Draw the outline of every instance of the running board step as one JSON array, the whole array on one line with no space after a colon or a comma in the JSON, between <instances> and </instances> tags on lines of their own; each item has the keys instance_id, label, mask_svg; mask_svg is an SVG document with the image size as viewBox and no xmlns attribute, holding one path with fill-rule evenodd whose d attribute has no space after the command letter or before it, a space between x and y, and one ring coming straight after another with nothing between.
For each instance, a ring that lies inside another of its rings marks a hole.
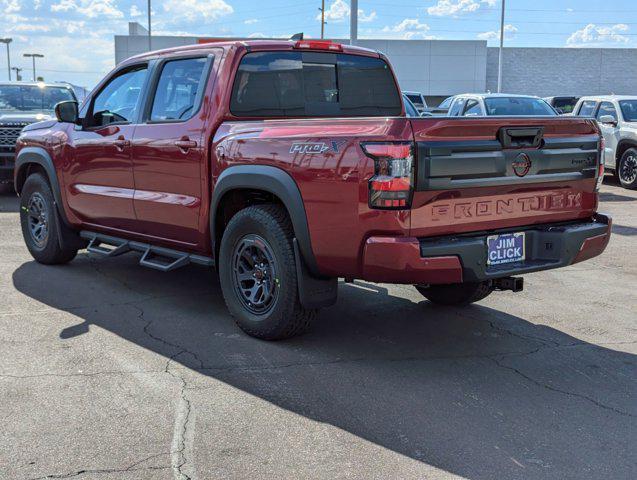
<instances>
[{"instance_id":1,"label":"running board step","mask_svg":"<svg viewBox=\"0 0 637 480\"><path fill-rule=\"evenodd\" d=\"M129 241L113 238L101 238L97 236L93 236L90 240L86 250L89 252L102 255L109 257L113 257L121 255L130 251Z\"/></svg>"},{"instance_id":2,"label":"running board step","mask_svg":"<svg viewBox=\"0 0 637 480\"><path fill-rule=\"evenodd\" d=\"M80 236L85 239L89 240L87 251L109 257L114 257L132 251L141 252L142 256L139 263L143 266L165 272L171 271L187 265L191 263L206 266L214 266L215 262L212 258L195 254L152 245L140 242L133 241L89 231L81 231Z\"/></svg>"}]
</instances>

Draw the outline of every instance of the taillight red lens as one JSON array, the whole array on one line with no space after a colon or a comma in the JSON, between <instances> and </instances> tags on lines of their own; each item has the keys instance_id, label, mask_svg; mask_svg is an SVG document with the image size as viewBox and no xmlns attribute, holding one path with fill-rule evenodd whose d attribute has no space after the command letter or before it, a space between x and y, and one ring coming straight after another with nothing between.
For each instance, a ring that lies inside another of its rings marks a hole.
<instances>
[{"instance_id":1,"label":"taillight red lens","mask_svg":"<svg viewBox=\"0 0 637 480\"><path fill-rule=\"evenodd\" d=\"M414 167L413 144L409 142L366 142L361 144L362 148L366 155L374 160L374 175L369 182L369 204L371 208L392 209L404 209L410 207L413 188L413 173Z\"/></svg>"},{"instance_id":2,"label":"taillight red lens","mask_svg":"<svg viewBox=\"0 0 637 480\"><path fill-rule=\"evenodd\" d=\"M302 40L295 43L295 48L300 49L324 50L337 51L342 51L343 49L341 44L335 43L331 41L311 40Z\"/></svg>"},{"instance_id":3,"label":"taillight red lens","mask_svg":"<svg viewBox=\"0 0 637 480\"><path fill-rule=\"evenodd\" d=\"M596 184L596 190L600 189L603 183L604 176L605 170L605 140L603 136L600 139L599 166L598 164L598 176Z\"/></svg>"}]
</instances>

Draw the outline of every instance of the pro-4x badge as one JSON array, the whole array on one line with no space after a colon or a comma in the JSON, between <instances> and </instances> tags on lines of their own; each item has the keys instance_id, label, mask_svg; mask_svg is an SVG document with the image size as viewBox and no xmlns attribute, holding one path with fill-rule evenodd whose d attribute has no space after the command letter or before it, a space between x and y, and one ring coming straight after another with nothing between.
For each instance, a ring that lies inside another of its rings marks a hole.
<instances>
[{"instance_id":1,"label":"pro-4x badge","mask_svg":"<svg viewBox=\"0 0 637 480\"><path fill-rule=\"evenodd\" d=\"M329 146L324 142L297 142L292 144L290 148L290 153L313 154L318 154L323 153L331 148L335 153L338 153L340 148L348 142L344 140L338 141L331 141Z\"/></svg>"},{"instance_id":2,"label":"pro-4x badge","mask_svg":"<svg viewBox=\"0 0 637 480\"><path fill-rule=\"evenodd\" d=\"M302 143L293 143L290 149L290 153L313 154L319 154L324 152L330 148L323 142L304 142Z\"/></svg>"}]
</instances>

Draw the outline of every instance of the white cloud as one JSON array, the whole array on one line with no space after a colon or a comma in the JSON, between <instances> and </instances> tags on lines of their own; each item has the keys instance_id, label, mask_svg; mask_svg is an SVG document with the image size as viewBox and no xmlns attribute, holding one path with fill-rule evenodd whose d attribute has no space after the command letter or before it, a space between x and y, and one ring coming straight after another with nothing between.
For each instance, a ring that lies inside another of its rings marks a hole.
<instances>
[{"instance_id":1,"label":"white cloud","mask_svg":"<svg viewBox=\"0 0 637 480\"><path fill-rule=\"evenodd\" d=\"M568 38L566 42L567 46L572 46L591 45L607 43L629 43L629 37L620 33L627 32L630 28L625 24L617 24L609 27L605 26L597 26L594 24L588 24L583 28L572 33Z\"/></svg>"},{"instance_id":2,"label":"white cloud","mask_svg":"<svg viewBox=\"0 0 637 480\"><path fill-rule=\"evenodd\" d=\"M266 35L261 32L256 32L249 34L248 38L266 38Z\"/></svg>"},{"instance_id":3,"label":"white cloud","mask_svg":"<svg viewBox=\"0 0 637 480\"><path fill-rule=\"evenodd\" d=\"M418 18L407 18L392 26L385 26L382 30L383 33L388 34L390 38L412 39L416 38L427 39L435 38L426 34L431 29L428 25L420 22Z\"/></svg>"},{"instance_id":4,"label":"white cloud","mask_svg":"<svg viewBox=\"0 0 637 480\"><path fill-rule=\"evenodd\" d=\"M500 38L500 30L496 31L489 31L478 34L477 37L482 40L492 40ZM505 38L508 38L515 35L519 29L511 24L506 24L504 28Z\"/></svg>"},{"instance_id":5,"label":"white cloud","mask_svg":"<svg viewBox=\"0 0 637 480\"><path fill-rule=\"evenodd\" d=\"M251 19L248 19L244 21L244 24L248 25L257 23L259 20L255 18Z\"/></svg>"},{"instance_id":6,"label":"white cloud","mask_svg":"<svg viewBox=\"0 0 637 480\"><path fill-rule=\"evenodd\" d=\"M497 0L438 0L437 4L427 8L427 14L434 16L456 16L474 12L480 9L482 4L484 4L489 7L495 6Z\"/></svg>"},{"instance_id":7,"label":"white cloud","mask_svg":"<svg viewBox=\"0 0 637 480\"><path fill-rule=\"evenodd\" d=\"M130 17L138 17L142 15L143 14L141 10L136 6L138 5L133 5L130 7L130 11L129 13Z\"/></svg>"},{"instance_id":8,"label":"white cloud","mask_svg":"<svg viewBox=\"0 0 637 480\"><path fill-rule=\"evenodd\" d=\"M214 21L223 16L230 14L234 12L233 8L223 0L165 0L163 3L163 8L165 12L170 13L173 19L191 21L210 20Z\"/></svg>"},{"instance_id":9,"label":"white cloud","mask_svg":"<svg viewBox=\"0 0 637 480\"><path fill-rule=\"evenodd\" d=\"M1 10L3 14L10 14L19 12L21 10L21 6L19 0L0 0L0 4Z\"/></svg>"},{"instance_id":10,"label":"white cloud","mask_svg":"<svg viewBox=\"0 0 637 480\"><path fill-rule=\"evenodd\" d=\"M372 21L376 19L377 16L376 11L371 11L367 16L361 8L358 11L358 21L362 23L372 22Z\"/></svg>"},{"instance_id":11,"label":"white cloud","mask_svg":"<svg viewBox=\"0 0 637 480\"><path fill-rule=\"evenodd\" d=\"M79 4L77 0L60 0L59 2L51 5L51 12L75 12L80 15L89 18L107 17L110 18L123 18L124 16L123 12L117 8L114 0L79 0Z\"/></svg>"},{"instance_id":12,"label":"white cloud","mask_svg":"<svg viewBox=\"0 0 637 480\"><path fill-rule=\"evenodd\" d=\"M342 0L334 0L330 6L325 11L325 21L329 22L338 23L349 19L350 15L350 5ZM363 9L358 9L358 20L362 23L370 22L376 19L376 11L372 11L366 15ZM321 21L321 14L319 13L316 18L317 20Z\"/></svg>"},{"instance_id":13,"label":"white cloud","mask_svg":"<svg viewBox=\"0 0 637 480\"><path fill-rule=\"evenodd\" d=\"M8 28L8 32L29 32L33 33L38 32L48 32L52 29L48 25L21 23Z\"/></svg>"}]
</instances>

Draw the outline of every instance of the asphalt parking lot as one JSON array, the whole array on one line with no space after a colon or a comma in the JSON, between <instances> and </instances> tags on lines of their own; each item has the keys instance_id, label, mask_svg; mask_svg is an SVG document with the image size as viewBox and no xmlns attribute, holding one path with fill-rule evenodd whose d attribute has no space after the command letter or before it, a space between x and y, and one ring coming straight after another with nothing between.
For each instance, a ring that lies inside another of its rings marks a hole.
<instances>
[{"instance_id":1,"label":"asphalt parking lot","mask_svg":"<svg viewBox=\"0 0 637 480\"><path fill-rule=\"evenodd\" d=\"M528 275L524 293L498 293L466 309L432 307L411 287L358 283L341 285L338 305L322 311L312 333L292 341L266 343L240 333L226 311L214 273L194 265L168 274L140 268L134 255L105 260L82 252L69 266L47 267L33 262L22 242L15 197L0 197L0 421L0 479L70 478L123 479L319 478L404 479L637 479L637 193L622 189L608 179L603 188L601 210L614 215L614 236L605 255L567 269Z\"/></svg>"}]
</instances>

